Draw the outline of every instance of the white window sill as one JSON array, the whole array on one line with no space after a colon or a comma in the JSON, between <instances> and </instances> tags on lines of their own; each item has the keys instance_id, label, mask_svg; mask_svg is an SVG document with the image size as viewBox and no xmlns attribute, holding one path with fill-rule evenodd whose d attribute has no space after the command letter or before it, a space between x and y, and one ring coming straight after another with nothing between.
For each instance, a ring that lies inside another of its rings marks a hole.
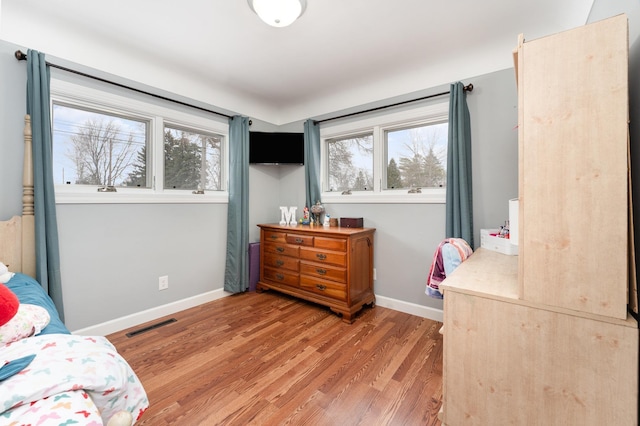
<instances>
[{"instance_id":1,"label":"white window sill","mask_svg":"<svg viewBox=\"0 0 640 426\"><path fill-rule=\"evenodd\" d=\"M204 204L228 203L228 192L209 191L204 194L193 194L189 191L168 191L160 193L142 189L118 189L118 192L98 192L96 187L92 191L86 188L82 188L82 190L70 190L66 188L63 190L56 190L56 204Z\"/></svg>"},{"instance_id":2,"label":"white window sill","mask_svg":"<svg viewBox=\"0 0 640 426\"><path fill-rule=\"evenodd\" d=\"M387 191L379 192L367 191L353 192L349 195L343 195L339 192L322 192L322 203L347 204L358 204L362 203L373 204L446 204L446 189L434 189L432 190L424 190L420 193L408 194L407 190L399 191Z\"/></svg>"}]
</instances>

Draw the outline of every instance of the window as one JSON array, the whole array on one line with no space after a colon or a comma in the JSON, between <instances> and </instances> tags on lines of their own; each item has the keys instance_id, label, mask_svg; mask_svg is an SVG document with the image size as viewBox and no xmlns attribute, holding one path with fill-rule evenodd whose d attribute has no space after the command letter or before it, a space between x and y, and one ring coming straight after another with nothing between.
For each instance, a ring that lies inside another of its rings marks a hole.
<instances>
[{"instance_id":1,"label":"window","mask_svg":"<svg viewBox=\"0 0 640 426\"><path fill-rule=\"evenodd\" d=\"M226 119L210 116L204 112L176 107L167 101L145 100L140 97L128 97L51 78L54 183L56 187L56 203L90 202L228 202L227 177L228 154L226 148L229 127Z\"/></svg>"},{"instance_id":2,"label":"window","mask_svg":"<svg viewBox=\"0 0 640 426\"><path fill-rule=\"evenodd\" d=\"M321 150L323 201L339 203L370 202L445 203L448 132L448 101L435 104L410 108L403 110L335 125L328 124L321 127Z\"/></svg>"},{"instance_id":3,"label":"window","mask_svg":"<svg viewBox=\"0 0 640 426\"><path fill-rule=\"evenodd\" d=\"M386 175L384 189L425 188L439 188L446 187L446 174L448 134L448 122L424 124L398 129L384 131Z\"/></svg>"},{"instance_id":4,"label":"window","mask_svg":"<svg viewBox=\"0 0 640 426\"><path fill-rule=\"evenodd\" d=\"M146 156L148 137L148 121L141 121L100 112L54 103L52 110L53 132L53 164L54 184L60 185L67 184L107 186L130 186L134 175L134 186L148 187Z\"/></svg>"},{"instance_id":5,"label":"window","mask_svg":"<svg viewBox=\"0 0 640 426\"><path fill-rule=\"evenodd\" d=\"M213 190L218 190L222 189L221 174L221 151L222 135L206 134L186 129L181 129L165 126L164 133L164 187L170 189Z\"/></svg>"},{"instance_id":6,"label":"window","mask_svg":"<svg viewBox=\"0 0 640 426\"><path fill-rule=\"evenodd\" d=\"M330 191L336 191L355 190L364 191L373 189L373 138L372 134L364 134L366 135L353 136L345 138L331 139L327 141L328 154L329 185Z\"/></svg>"}]
</instances>

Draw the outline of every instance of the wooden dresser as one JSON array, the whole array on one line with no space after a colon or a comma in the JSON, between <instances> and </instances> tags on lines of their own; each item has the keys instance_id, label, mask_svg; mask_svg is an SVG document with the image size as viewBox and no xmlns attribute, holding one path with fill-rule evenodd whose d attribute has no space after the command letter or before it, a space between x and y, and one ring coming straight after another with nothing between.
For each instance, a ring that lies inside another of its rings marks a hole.
<instances>
[{"instance_id":1,"label":"wooden dresser","mask_svg":"<svg viewBox=\"0 0 640 426\"><path fill-rule=\"evenodd\" d=\"M261 231L260 246L260 279L256 287L259 292L266 289L272 289L329 307L333 311L342 316L342 320L350 324L353 320L353 315L365 305L375 303L373 288L373 257L375 228L348 228L307 225L296 225L260 224Z\"/></svg>"},{"instance_id":2,"label":"wooden dresser","mask_svg":"<svg viewBox=\"0 0 640 426\"><path fill-rule=\"evenodd\" d=\"M521 35L515 52L518 89L519 173L519 256L509 256L479 248L440 285L444 292L443 425L638 425L638 394L639 324L627 310L638 312L634 297L636 293L633 235L631 231L628 129L628 29L626 16L622 15L526 43Z\"/></svg>"}]
</instances>

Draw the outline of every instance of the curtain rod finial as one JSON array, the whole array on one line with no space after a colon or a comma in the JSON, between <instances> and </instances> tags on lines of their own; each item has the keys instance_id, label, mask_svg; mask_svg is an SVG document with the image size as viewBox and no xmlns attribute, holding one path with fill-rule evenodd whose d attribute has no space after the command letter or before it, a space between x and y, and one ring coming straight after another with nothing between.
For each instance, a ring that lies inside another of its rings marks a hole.
<instances>
[{"instance_id":1,"label":"curtain rod finial","mask_svg":"<svg viewBox=\"0 0 640 426\"><path fill-rule=\"evenodd\" d=\"M463 90L465 91L472 92L474 87L472 83L468 84L467 86L463 86Z\"/></svg>"},{"instance_id":2,"label":"curtain rod finial","mask_svg":"<svg viewBox=\"0 0 640 426\"><path fill-rule=\"evenodd\" d=\"M16 50L18 51L15 51L15 55L16 59L20 61L21 60L25 60L27 59L27 55L20 50Z\"/></svg>"}]
</instances>

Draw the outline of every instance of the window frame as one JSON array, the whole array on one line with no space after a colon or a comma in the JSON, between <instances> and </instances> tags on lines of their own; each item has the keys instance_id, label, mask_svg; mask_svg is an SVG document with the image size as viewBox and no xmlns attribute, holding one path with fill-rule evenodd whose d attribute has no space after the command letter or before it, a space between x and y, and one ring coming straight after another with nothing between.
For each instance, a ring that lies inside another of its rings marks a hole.
<instances>
[{"instance_id":1,"label":"window frame","mask_svg":"<svg viewBox=\"0 0 640 426\"><path fill-rule=\"evenodd\" d=\"M229 163L227 155L228 151L227 147L228 135L224 135L219 132L215 132L210 129L192 126L186 126L183 124L171 119L164 119L162 125L162 160L160 163L162 166L162 173L163 191L183 193L185 192L192 193L193 190L182 190L169 188L169 189L164 188L164 175L165 171L164 164L164 129L167 127L174 129L187 131L207 135L212 135L221 136L221 151L220 155L221 159L221 174L220 178L222 188L228 188L227 167L224 165ZM223 189L216 191L204 189L206 195L207 193L220 192L227 192ZM159 174L155 174L157 179Z\"/></svg>"},{"instance_id":2,"label":"window frame","mask_svg":"<svg viewBox=\"0 0 640 426\"><path fill-rule=\"evenodd\" d=\"M51 96L51 113L55 102L73 108L85 108L132 118L149 122L149 150L151 170L151 188L137 188L117 187L117 192L98 192L99 185L55 185L56 204L149 203L228 203L229 143L229 126L226 119L215 117L208 118L197 112L190 114L168 105L159 105L151 101L147 102L56 78L52 75L50 88ZM194 194L192 190L164 189L164 124L171 126L177 126L199 132L218 134L222 137L221 149L222 187L220 191L207 191L203 194Z\"/></svg>"},{"instance_id":3,"label":"window frame","mask_svg":"<svg viewBox=\"0 0 640 426\"><path fill-rule=\"evenodd\" d=\"M375 139L374 134L370 131L362 133L356 133L350 134L345 137L332 137L324 139L324 147L326 155L327 160L324 164L324 170L326 170L326 174L327 180L326 184L322 186L325 192L332 194L336 192L340 192L343 190L330 191L326 189L331 186L329 180L330 171L330 165L328 160L329 156L329 147L331 143L335 143L338 139L338 141L349 139L367 137L371 136L371 146L372 152L371 156L372 168L372 178L375 182L375 176L373 173L375 169L375 164L374 166L375 158L374 154L375 150ZM355 190L353 191L360 192L368 192L370 191Z\"/></svg>"},{"instance_id":4,"label":"window frame","mask_svg":"<svg viewBox=\"0 0 640 426\"><path fill-rule=\"evenodd\" d=\"M321 156L321 195L323 203L402 203L415 204L446 203L446 188L421 188L421 193L408 193L408 189L382 189L382 179L386 178L385 149L385 131L408 127L449 122L449 99L381 114L374 114L370 116L348 121L344 120L334 124L329 123L322 125L320 130ZM338 138L346 138L365 133L373 133L373 175L374 187L372 191L354 191L349 195L344 195L338 191L328 191L328 141Z\"/></svg>"}]
</instances>

